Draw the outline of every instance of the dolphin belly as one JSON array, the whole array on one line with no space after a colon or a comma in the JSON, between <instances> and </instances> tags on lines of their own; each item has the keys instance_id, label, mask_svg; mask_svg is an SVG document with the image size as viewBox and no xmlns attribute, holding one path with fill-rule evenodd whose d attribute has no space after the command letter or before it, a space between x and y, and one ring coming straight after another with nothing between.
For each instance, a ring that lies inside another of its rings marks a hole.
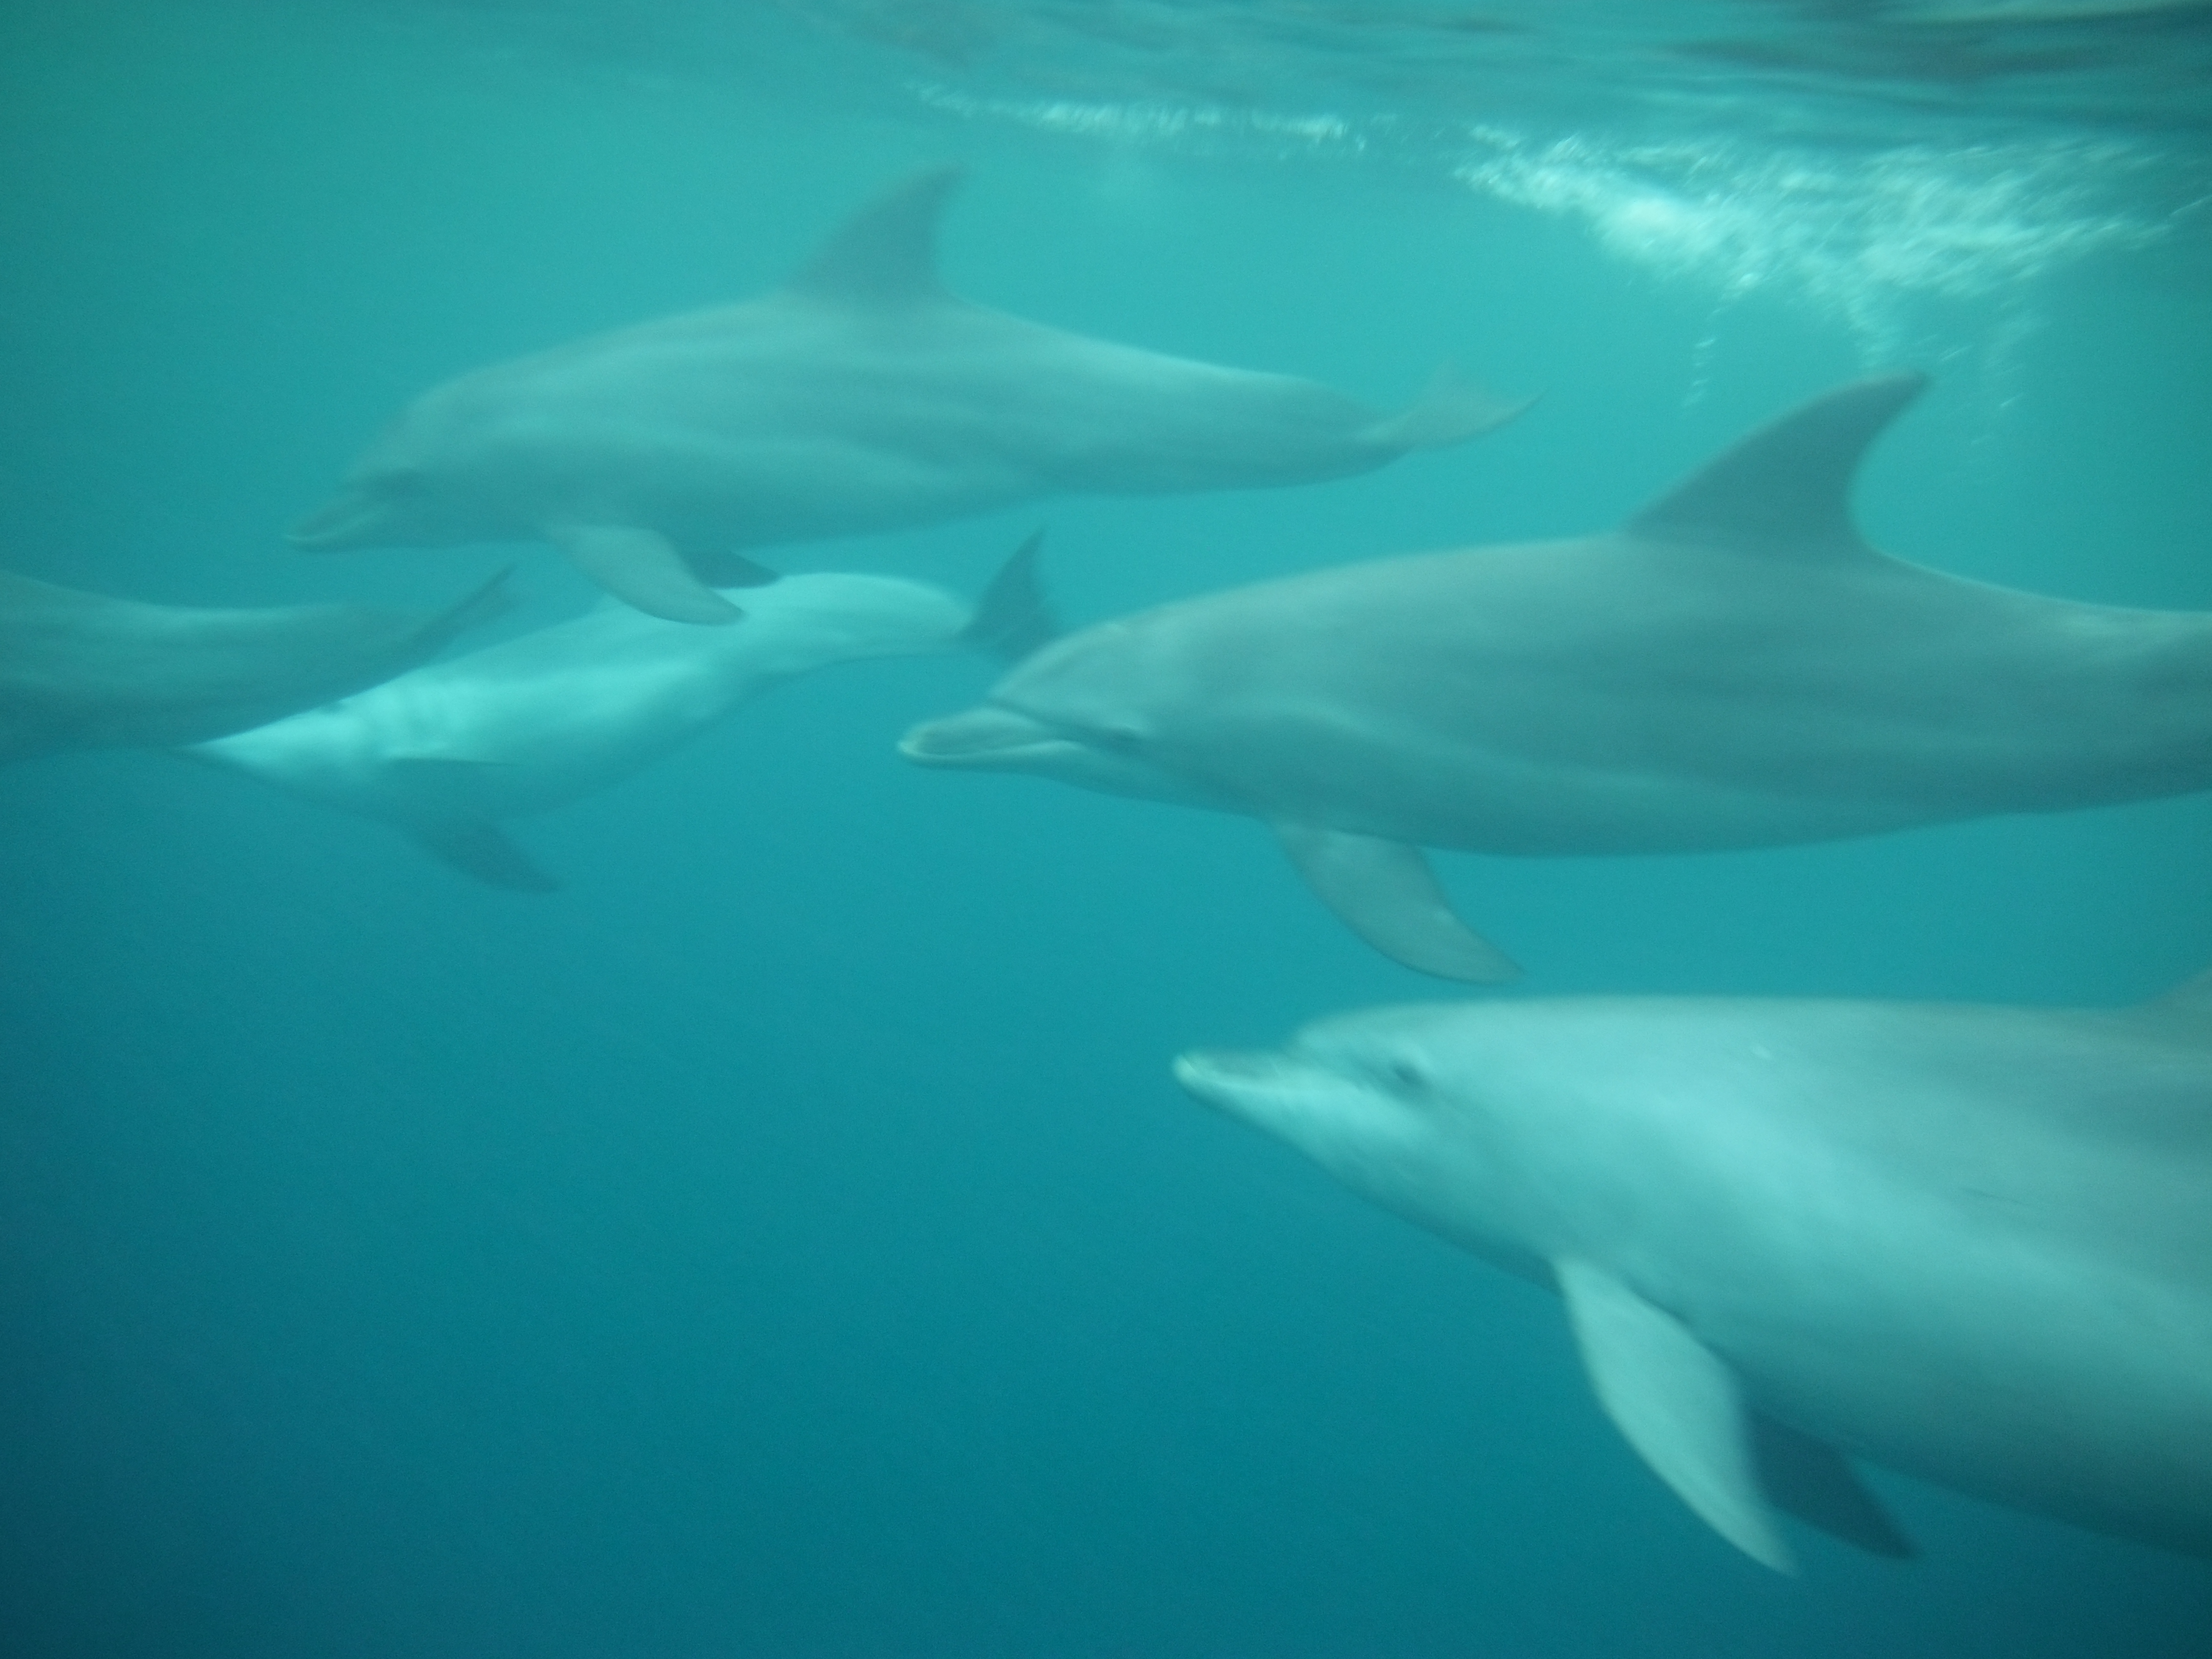
<instances>
[{"instance_id":1,"label":"dolphin belly","mask_svg":"<svg viewBox=\"0 0 2212 1659\"><path fill-rule=\"evenodd\" d=\"M1728 1363L1756 1408L1832 1446L1959 1491L2165 1547L2212 1554L2212 1293L2203 1203L2212 1066L2194 1038L2177 1044L2124 1018L2040 1011L1917 1009L1905 1005L1652 1004L1649 1021L1599 1066L1624 1106L1589 1131L1622 1143L1607 1152L1553 1146L1552 1186L1573 1192L1549 1251L1603 1260ZM1606 1057L1607 1018L1577 1027L1592 1057ZM1552 1056L1562 1076L1591 1062Z\"/></svg>"},{"instance_id":2,"label":"dolphin belly","mask_svg":"<svg viewBox=\"0 0 2212 1659\"><path fill-rule=\"evenodd\" d=\"M1256 817L1310 823L1415 845L1510 857L1655 854L1728 851L1870 836L1938 821L1950 814L1913 801L1770 788L1686 769L1568 764L1471 744L1450 747L1370 742L1339 749L1328 732L1288 728L1273 732L1267 750L1286 764L1262 776L1250 764L1258 749L1247 745L1226 765L1205 767L1198 775L1245 801Z\"/></svg>"},{"instance_id":3,"label":"dolphin belly","mask_svg":"<svg viewBox=\"0 0 2212 1659\"><path fill-rule=\"evenodd\" d=\"M2202 1291L2116 1273L2075 1250L2003 1242L1978 1251L1954 1228L1871 1273L1879 1249L1829 1261L1822 1287L1793 1285L1791 1300L1769 1304L1765 1318L1715 1321L1712 1346L1735 1366L1760 1408L1820 1439L1894 1469L1992 1501L2166 1547L2212 1556L2212 1302Z\"/></svg>"},{"instance_id":4,"label":"dolphin belly","mask_svg":"<svg viewBox=\"0 0 2212 1659\"><path fill-rule=\"evenodd\" d=\"M542 812L618 781L678 745L745 695L695 653L628 648L593 615L410 674L341 702L208 748L210 754L302 794L351 811L410 826L456 815L492 819Z\"/></svg>"}]
</instances>

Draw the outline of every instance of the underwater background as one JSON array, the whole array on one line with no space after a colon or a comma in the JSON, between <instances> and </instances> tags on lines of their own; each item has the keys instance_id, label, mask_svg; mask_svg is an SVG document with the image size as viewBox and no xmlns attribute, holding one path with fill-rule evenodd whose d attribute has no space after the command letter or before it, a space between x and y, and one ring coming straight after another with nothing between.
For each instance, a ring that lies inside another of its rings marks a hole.
<instances>
[{"instance_id":1,"label":"underwater background","mask_svg":"<svg viewBox=\"0 0 2212 1659\"><path fill-rule=\"evenodd\" d=\"M1320 1013L1440 993L1354 941L1248 821L903 765L891 745L907 725L973 703L993 665L945 657L856 665L798 682L623 787L517 829L566 890L544 899L477 888L385 830L160 755L70 755L0 774L0 1659L894 1656L2199 1656L2212 1651L2212 1572L2196 1564L1873 1472L1924 1557L1899 1567L1808 1537L1801 1580L1764 1574L1693 1521L1599 1415L1554 1302L1376 1209L1173 1086L1166 1060L1188 1046L1269 1043ZM616 325L762 292L881 186L926 163L967 163L943 248L955 291L1043 323L1403 403L1443 360L1538 406L1498 434L1345 482L1271 493L1063 502L913 533L763 552L779 568L896 569L972 591L1039 524L1057 608L1076 623L1269 574L1392 552L1602 528L1757 422L1863 372L1922 366L1937 385L1876 447L1856 495L1869 540L1944 570L2084 600L2212 610L2212 22L2203 8L1940 4L1260 4L69 0L0 8L0 562L51 580L175 604L445 599L519 556L531 628L588 604L584 583L545 549L304 556L281 538L395 407L453 373ZM2125 1003L2212 963L2212 798L1773 852L1625 860L1439 860L1445 878L1543 994L1600 989Z\"/></svg>"}]
</instances>

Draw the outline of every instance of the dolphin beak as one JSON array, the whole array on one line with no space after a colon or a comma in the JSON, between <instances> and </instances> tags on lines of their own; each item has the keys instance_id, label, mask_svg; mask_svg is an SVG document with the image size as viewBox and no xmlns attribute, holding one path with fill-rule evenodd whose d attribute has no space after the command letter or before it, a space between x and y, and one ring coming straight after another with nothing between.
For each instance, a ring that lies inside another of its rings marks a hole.
<instances>
[{"instance_id":1,"label":"dolphin beak","mask_svg":"<svg viewBox=\"0 0 2212 1659\"><path fill-rule=\"evenodd\" d=\"M376 501L358 490L348 489L338 494L315 511L295 521L287 530L287 538L295 547L307 551L339 551L376 544L383 512Z\"/></svg>"},{"instance_id":2,"label":"dolphin beak","mask_svg":"<svg viewBox=\"0 0 2212 1659\"><path fill-rule=\"evenodd\" d=\"M898 751L908 760L923 766L953 769L1031 770L1081 750L1080 746L1057 734L1050 726L1014 711L988 703L962 714L914 726L901 740Z\"/></svg>"},{"instance_id":3,"label":"dolphin beak","mask_svg":"<svg viewBox=\"0 0 2212 1659\"><path fill-rule=\"evenodd\" d=\"M1178 1056L1172 1064L1175 1079L1195 1098L1241 1117L1261 1116L1258 1108L1313 1081L1313 1067L1280 1051L1194 1050Z\"/></svg>"}]
</instances>

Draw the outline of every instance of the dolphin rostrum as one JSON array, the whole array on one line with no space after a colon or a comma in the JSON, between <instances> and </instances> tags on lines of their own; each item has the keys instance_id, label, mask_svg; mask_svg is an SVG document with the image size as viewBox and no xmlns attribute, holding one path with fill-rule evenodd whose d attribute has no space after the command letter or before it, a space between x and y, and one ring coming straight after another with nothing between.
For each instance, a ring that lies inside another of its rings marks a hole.
<instances>
[{"instance_id":1,"label":"dolphin rostrum","mask_svg":"<svg viewBox=\"0 0 2212 1659\"><path fill-rule=\"evenodd\" d=\"M1030 538L973 607L937 586L871 574L799 574L750 590L747 626L728 630L660 621L610 599L586 615L405 674L356 696L181 752L251 775L292 793L394 824L447 863L489 884L526 891L557 887L499 827L499 819L544 811L615 783L670 751L774 684L836 662L969 647L1012 657L1035 647L1052 625L1035 572L1040 536Z\"/></svg>"},{"instance_id":2,"label":"dolphin rostrum","mask_svg":"<svg viewBox=\"0 0 2212 1659\"><path fill-rule=\"evenodd\" d=\"M207 739L252 727L376 684L426 661L457 635L507 608L504 573L442 611L423 612L348 603L259 609L199 609L117 599L0 571L0 763L71 749L167 746Z\"/></svg>"},{"instance_id":3,"label":"dolphin rostrum","mask_svg":"<svg viewBox=\"0 0 2212 1659\"><path fill-rule=\"evenodd\" d=\"M1724 1538L1770 1567L1790 1565L1776 1509L1883 1555L1912 1552L1845 1460L1847 1454L2006 1504L2202 1555L2212 1555L2212 974L2148 1006L2115 1012L1875 1002L1597 998L1388 1007L1318 1022L1281 1052L1186 1054L1175 1068L1188 1091L1281 1137L1364 1196L1559 1294L1599 1405L1655 1473Z\"/></svg>"},{"instance_id":4,"label":"dolphin rostrum","mask_svg":"<svg viewBox=\"0 0 2212 1659\"><path fill-rule=\"evenodd\" d=\"M1846 495L1863 449L1924 383L1901 374L1844 386L1756 432L1616 531L1581 539L1486 547L1346 566L1198 598L1066 635L1013 669L976 710L915 728L902 751L926 766L1036 773L1095 788L1208 805L1268 820L1315 891L1365 939L1407 966L1448 978L1510 978L1512 963L1455 919L1419 849L1425 845L1516 856L1675 853L1816 842L1990 814L2051 811L2212 787L2212 614L2154 612L2070 603L1954 578L1879 554L1854 529Z\"/></svg>"},{"instance_id":5,"label":"dolphin rostrum","mask_svg":"<svg viewBox=\"0 0 2212 1659\"><path fill-rule=\"evenodd\" d=\"M1298 483L1366 471L1412 450L1453 444L1489 429L1518 411L1443 371L1423 400L1393 416L1310 381L1188 361L1059 331L965 302L945 290L935 271L935 228L959 170L941 167L905 181L848 222L786 287L746 303L646 323L463 375L420 397L357 462L340 494L292 529L295 544L312 550L537 538L552 541L602 586L641 609L674 621L725 623L739 611L707 584L723 582L734 549L921 526L1058 493L1152 494Z\"/></svg>"}]
</instances>

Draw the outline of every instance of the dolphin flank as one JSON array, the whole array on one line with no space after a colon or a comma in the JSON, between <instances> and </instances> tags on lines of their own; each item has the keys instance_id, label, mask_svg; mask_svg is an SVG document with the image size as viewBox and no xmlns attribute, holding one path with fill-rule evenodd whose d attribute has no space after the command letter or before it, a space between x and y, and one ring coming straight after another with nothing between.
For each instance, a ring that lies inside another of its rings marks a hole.
<instances>
[{"instance_id":1,"label":"dolphin flank","mask_svg":"<svg viewBox=\"0 0 2212 1659\"><path fill-rule=\"evenodd\" d=\"M1849 1466L1851 1455L2008 1505L2199 1555L2212 1556L2212 974L2147 1006L2112 1012L1868 1002L1601 998L1382 1008L1316 1023L1279 1053L1184 1054L1175 1073L1189 1091L1284 1139L1367 1198L1560 1295L1599 1405L1654 1472L1728 1541L1772 1568L1792 1565L1777 1510L1881 1555L1910 1554L1911 1544Z\"/></svg>"},{"instance_id":2,"label":"dolphin flank","mask_svg":"<svg viewBox=\"0 0 2212 1659\"><path fill-rule=\"evenodd\" d=\"M373 685L426 661L459 633L500 613L508 605L504 572L446 610L431 613L343 603L252 609L193 609L112 599L0 571L0 763L67 750L102 747L161 747L222 737Z\"/></svg>"},{"instance_id":3,"label":"dolphin flank","mask_svg":"<svg viewBox=\"0 0 2212 1659\"><path fill-rule=\"evenodd\" d=\"M1205 805L1267 820L1316 894L1370 944L1416 970L1473 981L1511 977L1512 963L1455 917L1419 849L1437 847L1520 856L1717 851L1854 836L1990 814L2055 811L2212 787L2212 614L2152 612L2067 602L1954 578L1881 555L1862 541L1848 511L1849 485L1867 444L1923 389L1919 375L1894 375L1844 386L1754 433L1618 530L1590 538L1384 559L1207 595L1070 634L1012 670L977 710L916 727L902 752L928 767L1036 773L1097 789Z\"/></svg>"},{"instance_id":4,"label":"dolphin flank","mask_svg":"<svg viewBox=\"0 0 2212 1659\"><path fill-rule=\"evenodd\" d=\"M551 541L603 586L639 608L672 621L726 623L739 611L716 586L735 549L918 526L1060 493L1151 494L1300 483L1367 471L1412 450L1456 444L1519 412L1444 370L1415 406L1391 416L1310 381L1195 362L1055 330L964 302L945 290L935 271L936 224L960 172L946 167L908 179L849 222L784 289L743 304L644 324L473 372L418 398L360 459L337 496L292 527L294 544L311 550L532 538Z\"/></svg>"}]
</instances>

